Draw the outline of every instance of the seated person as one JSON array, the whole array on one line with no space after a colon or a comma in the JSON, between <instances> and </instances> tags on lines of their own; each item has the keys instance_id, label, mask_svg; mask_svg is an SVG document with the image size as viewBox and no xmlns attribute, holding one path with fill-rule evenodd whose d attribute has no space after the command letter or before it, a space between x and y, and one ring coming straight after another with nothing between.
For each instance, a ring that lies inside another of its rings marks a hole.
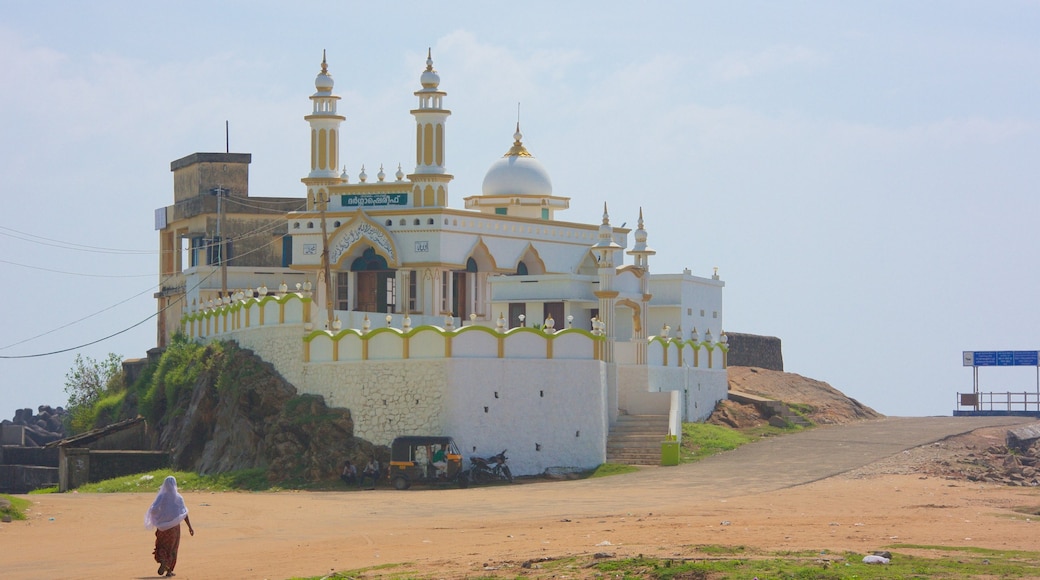
<instances>
[{"instance_id":1,"label":"seated person","mask_svg":"<svg viewBox=\"0 0 1040 580\"><path fill-rule=\"evenodd\" d=\"M442 446L432 455L432 464L436 469L438 476L442 475L446 475L447 470L447 466L445 454L445 450Z\"/></svg>"},{"instance_id":2,"label":"seated person","mask_svg":"<svg viewBox=\"0 0 1040 580\"><path fill-rule=\"evenodd\" d=\"M376 486L380 476L380 465L375 456L372 456L358 479L358 487L361 488L366 478L371 478L373 490Z\"/></svg>"},{"instance_id":3,"label":"seated person","mask_svg":"<svg viewBox=\"0 0 1040 580\"><path fill-rule=\"evenodd\" d=\"M346 460L340 477L343 482L348 485L357 483L357 471L355 466L348 460Z\"/></svg>"}]
</instances>

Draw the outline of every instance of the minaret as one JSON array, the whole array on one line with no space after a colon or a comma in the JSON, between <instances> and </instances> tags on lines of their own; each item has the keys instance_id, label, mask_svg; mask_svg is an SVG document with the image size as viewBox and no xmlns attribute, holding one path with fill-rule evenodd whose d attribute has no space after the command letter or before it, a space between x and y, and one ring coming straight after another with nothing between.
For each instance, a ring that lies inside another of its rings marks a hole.
<instances>
[{"instance_id":1,"label":"minaret","mask_svg":"<svg viewBox=\"0 0 1040 580\"><path fill-rule=\"evenodd\" d=\"M334 83L329 71L324 50L320 71L315 80L316 92L309 98L312 102L312 113L304 117L311 127L311 167L307 177L301 180L308 186L308 209L315 210L315 202L321 200L328 201L327 186L342 183L343 179L337 171L339 167L338 149L340 124L346 119L337 113L336 106L340 97L332 94Z\"/></svg>"},{"instance_id":2,"label":"minaret","mask_svg":"<svg viewBox=\"0 0 1040 580\"><path fill-rule=\"evenodd\" d=\"M647 317L648 306L652 297L649 291L649 257L657 253L646 244L647 233L644 227L643 212L640 206L637 228L634 233L635 244L632 249L626 252L629 255L633 256L635 266L643 269L643 275L639 277L641 298L640 310L638 314L640 324L633 337L637 341L636 360L637 364L645 364L646 359Z\"/></svg>"},{"instance_id":3,"label":"minaret","mask_svg":"<svg viewBox=\"0 0 1040 580\"><path fill-rule=\"evenodd\" d=\"M605 347L602 360L609 363L614 363L614 347L615 333L614 314L616 300L619 292L612 287L616 274L613 260L615 252L621 249L620 245L613 241L613 228L610 224L606 203L604 203L603 219L598 234L598 241L591 248L598 262L599 289L594 292L599 301L599 317L603 324L603 331L605 338Z\"/></svg>"},{"instance_id":4,"label":"minaret","mask_svg":"<svg viewBox=\"0 0 1040 580\"><path fill-rule=\"evenodd\" d=\"M433 68L432 52L428 50L427 66L420 79L423 88L413 94L419 98L419 107L411 111L416 120L416 165L414 173L407 176L414 183L412 207L447 207L448 184L454 177L445 171L445 122L451 112L443 108L443 100L447 93L439 90L440 77Z\"/></svg>"}]
</instances>

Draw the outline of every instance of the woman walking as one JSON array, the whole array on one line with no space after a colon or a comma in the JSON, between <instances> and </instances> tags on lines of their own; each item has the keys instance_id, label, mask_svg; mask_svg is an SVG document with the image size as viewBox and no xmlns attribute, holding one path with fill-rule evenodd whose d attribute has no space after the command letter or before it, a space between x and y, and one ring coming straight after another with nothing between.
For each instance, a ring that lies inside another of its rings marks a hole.
<instances>
[{"instance_id":1,"label":"woman walking","mask_svg":"<svg viewBox=\"0 0 1040 580\"><path fill-rule=\"evenodd\" d=\"M176 479L172 476L167 476L160 488L154 501L145 515L145 524L147 529L156 529L156 536L154 554L155 561L159 563L158 575L174 576L174 568L176 564L180 539L180 523L182 519L187 525L190 535L194 536L194 531L182 496L178 493Z\"/></svg>"}]
</instances>

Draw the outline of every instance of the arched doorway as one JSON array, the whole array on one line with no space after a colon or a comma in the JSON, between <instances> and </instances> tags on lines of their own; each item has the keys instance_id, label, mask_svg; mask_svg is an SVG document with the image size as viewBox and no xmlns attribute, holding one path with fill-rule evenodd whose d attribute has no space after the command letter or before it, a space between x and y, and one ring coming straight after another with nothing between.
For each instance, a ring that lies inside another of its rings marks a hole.
<instances>
[{"instance_id":1,"label":"arched doorway","mask_svg":"<svg viewBox=\"0 0 1040 580\"><path fill-rule=\"evenodd\" d=\"M463 320L467 318L472 309L471 299L471 295L476 293L475 283L478 270L478 266L476 260L472 257L467 260L465 271L452 271L453 278L452 289L452 312Z\"/></svg>"},{"instance_id":2,"label":"arched doorway","mask_svg":"<svg viewBox=\"0 0 1040 580\"><path fill-rule=\"evenodd\" d=\"M390 269L387 264L386 259L376 253L373 248L369 247L363 252L361 256L352 262L350 270L356 274L356 286L354 310L365 312L392 312L396 310L397 294L395 271Z\"/></svg>"}]
</instances>

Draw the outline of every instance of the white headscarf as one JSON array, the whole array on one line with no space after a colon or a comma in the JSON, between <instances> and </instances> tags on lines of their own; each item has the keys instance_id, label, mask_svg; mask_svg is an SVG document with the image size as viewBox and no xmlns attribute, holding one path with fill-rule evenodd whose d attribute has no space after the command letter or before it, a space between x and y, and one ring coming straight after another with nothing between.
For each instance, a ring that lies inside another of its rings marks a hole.
<instances>
[{"instance_id":1,"label":"white headscarf","mask_svg":"<svg viewBox=\"0 0 1040 580\"><path fill-rule=\"evenodd\" d=\"M182 496L178 493L176 479L172 476L167 476L159 490L155 499L145 515L144 521L147 529L157 529L164 531L180 524L187 516L188 512Z\"/></svg>"}]
</instances>

